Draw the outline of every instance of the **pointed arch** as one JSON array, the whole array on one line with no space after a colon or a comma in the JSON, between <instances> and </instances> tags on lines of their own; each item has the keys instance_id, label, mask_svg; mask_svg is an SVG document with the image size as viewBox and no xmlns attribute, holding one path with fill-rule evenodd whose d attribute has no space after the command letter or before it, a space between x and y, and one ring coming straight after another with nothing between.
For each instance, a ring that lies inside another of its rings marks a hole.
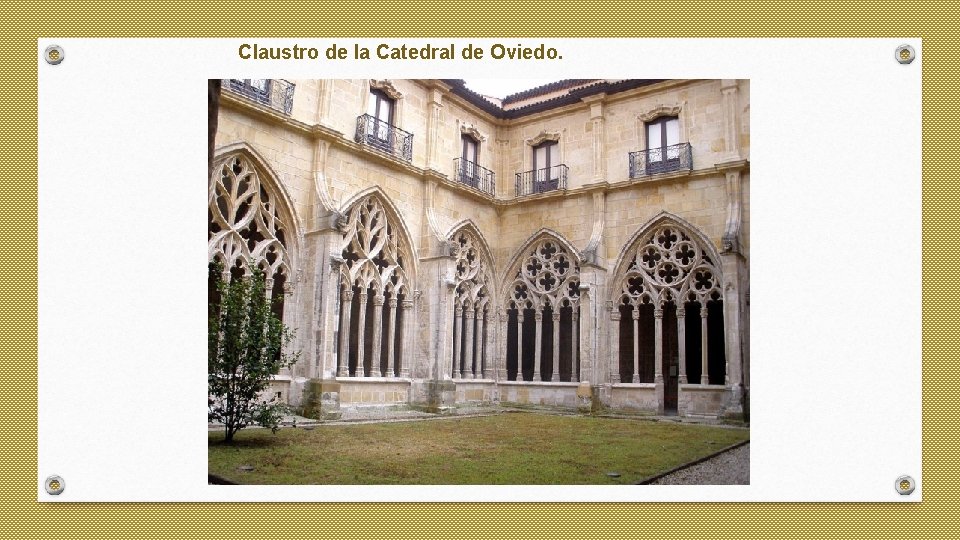
<instances>
[{"instance_id":1,"label":"pointed arch","mask_svg":"<svg viewBox=\"0 0 960 540\"><path fill-rule=\"evenodd\" d=\"M664 393L657 396L662 410L676 410L678 386L696 380L705 385L724 378L723 338L722 316L717 310L722 301L720 259L715 247L699 229L675 215L662 211L638 229L625 245L615 266L610 283L609 303L611 320L611 378L614 382L641 383L664 383Z\"/></svg>"},{"instance_id":2,"label":"pointed arch","mask_svg":"<svg viewBox=\"0 0 960 540\"><path fill-rule=\"evenodd\" d=\"M476 224L467 218L454 225L446 236L454 259L454 319L451 324L454 343L453 378L486 378L491 372L492 357L489 338L494 334L487 323L495 320L496 308L496 288L494 284L493 259L485 239Z\"/></svg>"},{"instance_id":3,"label":"pointed arch","mask_svg":"<svg viewBox=\"0 0 960 540\"><path fill-rule=\"evenodd\" d=\"M409 336L413 323L413 303L417 262L411 237L399 212L382 190L376 186L357 193L342 206L342 217L338 224L342 234L340 254L344 262L339 265L341 302L339 306L340 338L338 353L338 376L381 377L407 376L410 372L412 361L412 341Z\"/></svg>"},{"instance_id":4,"label":"pointed arch","mask_svg":"<svg viewBox=\"0 0 960 540\"><path fill-rule=\"evenodd\" d=\"M284 275L284 282L288 285L294 281L302 239L302 225L288 192L271 167L255 149L246 143L240 142L218 148L215 152L214 167L208 182L208 261L222 261L227 267L238 266L246 271L247 261L254 260L270 280L278 271Z\"/></svg>"}]
</instances>

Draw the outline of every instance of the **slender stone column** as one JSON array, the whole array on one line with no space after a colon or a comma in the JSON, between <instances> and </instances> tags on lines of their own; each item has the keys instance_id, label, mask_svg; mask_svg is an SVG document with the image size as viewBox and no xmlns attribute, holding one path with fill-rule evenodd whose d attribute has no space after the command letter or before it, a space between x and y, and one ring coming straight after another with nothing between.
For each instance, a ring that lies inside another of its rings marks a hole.
<instances>
[{"instance_id":1,"label":"slender stone column","mask_svg":"<svg viewBox=\"0 0 960 540\"><path fill-rule=\"evenodd\" d=\"M542 380L540 368L541 363L542 343L541 345L542 337L543 315L542 311L538 309L535 313L536 335L535 340L535 354L534 371L532 380L535 381Z\"/></svg>"},{"instance_id":2,"label":"slender stone column","mask_svg":"<svg viewBox=\"0 0 960 540\"><path fill-rule=\"evenodd\" d=\"M382 294L377 293L374 297L373 341L372 345L371 364L370 375L378 377L383 376L381 363L382 351L382 321L384 298Z\"/></svg>"},{"instance_id":3,"label":"slender stone column","mask_svg":"<svg viewBox=\"0 0 960 540\"><path fill-rule=\"evenodd\" d=\"M400 377L407 378L411 375L411 371L414 361L414 348L413 339L411 335L413 324L411 320L413 312L413 301L405 299L402 303L402 327L401 332L402 344L400 360Z\"/></svg>"},{"instance_id":4,"label":"slender stone column","mask_svg":"<svg viewBox=\"0 0 960 540\"><path fill-rule=\"evenodd\" d=\"M620 378L619 364L620 352L619 348L620 340L620 323L621 315L619 309L619 304L613 306L611 313L611 335L610 346L611 344L610 379L611 383L620 383Z\"/></svg>"},{"instance_id":5,"label":"slender stone column","mask_svg":"<svg viewBox=\"0 0 960 540\"><path fill-rule=\"evenodd\" d=\"M633 370L632 383L640 383L639 370L639 347L640 343L639 338L639 306L635 306L632 312L633 328Z\"/></svg>"},{"instance_id":6,"label":"slender stone column","mask_svg":"<svg viewBox=\"0 0 960 540\"><path fill-rule=\"evenodd\" d=\"M464 360L463 361L463 377L473 379L473 364L474 340L475 310L471 308L466 310L464 322L465 328Z\"/></svg>"},{"instance_id":7,"label":"slender stone column","mask_svg":"<svg viewBox=\"0 0 960 540\"><path fill-rule=\"evenodd\" d=\"M578 382L580 379L577 362L579 350L579 343L578 339L579 335L579 324L578 326L579 312L577 306L573 306L572 310L571 329L571 337L572 341L571 352L571 371L570 382Z\"/></svg>"},{"instance_id":8,"label":"slender stone column","mask_svg":"<svg viewBox=\"0 0 960 540\"><path fill-rule=\"evenodd\" d=\"M559 308L556 308L552 315L553 352L553 361L552 366L551 382L555 382L559 381L559 325L560 317Z\"/></svg>"},{"instance_id":9,"label":"slender stone column","mask_svg":"<svg viewBox=\"0 0 960 540\"><path fill-rule=\"evenodd\" d=\"M272 298L272 293L274 285L274 278L265 278L264 283L264 295L267 302L271 302Z\"/></svg>"},{"instance_id":10,"label":"slender stone column","mask_svg":"<svg viewBox=\"0 0 960 540\"><path fill-rule=\"evenodd\" d=\"M522 309L518 309L517 326L518 324L517 345L517 376L519 380L523 380L522 365L522 338L524 317Z\"/></svg>"},{"instance_id":11,"label":"slender stone column","mask_svg":"<svg viewBox=\"0 0 960 540\"><path fill-rule=\"evenodd\" d=\"M367 294L366 289L361 289L359 296L359 302L360 308L357 321L358 335L357 365L355 377L364 377L364 369L365 335L365 322L367 306Z\"/></svg>"},{"instance_id":12,"label":"slender stone column","mask_svg":"<svg viewBox=\"0 0 960 540\"><path fill-rule=\"evenodd\" d=\"M701 377L700 384L705 385L709 384L708 359L708 311L704 304L700 311L701 323L701 342L702 360Z\"/></svg>"},{"instance_id":13,"label":"slender stone column","mask_svg":"<svg viewBox=\"0 0 960 540\"><path fill-rule=\"evenodd\" d=\"M339 337L340 345L339 357L340 357L339 367L337 373L337 377L345 377L349 376L349 345L351 313L352 309L353 291L348 287L341 291L340 316L341 314L341 325Z\"/></svg>"},{"instance_id":14,"label":"slender stone column","mask_svg":"<svg viewBox=\"0 0 960 540\"><path fill-rule=\"evenodd\" d=\"M477 334L475 342L476 342L476 347L474 356L476 364L474 371L474 378L477 379L484 378L484 354L485 350L484 327L486 312L482 310L478 310L476 314Z\"/></svg>"},{"instance_id":15,"label":"slender stone column","mask_svg":"<svg viewBox=\"0 0 960 540\"><path fill-rule=\"evenodd\" d=\"M398 316L397 309L398 303L395 292L393 296L389 299L388 304L390 311L388 316L387 349L387 370L386 377L395 377L395 365L394 361L395 349L395 329Z\"/></svg>"},{"instance_id":16,"label":"slender stone column","mask_svg":"<svg viewBox=\"0 0 960 540\"><path fill-rule=\"evenodd\" d=\"M461 326L461 320L463 311L461 306L458 305L455 309L454 326L454 332L453 336L454 342L453 373L453 378L459 378L461 377L459 365L460 363Z\"/></svg>"},{"instance_id":17,"label":"slender stone column","mask_svg":"<svg viewBox=\"0 0 960 540\"><path fill-rule=\"evenodd\" d=\"M679 377L678 384L687 384L686 363L685 336L685 309L682 304L677 306L676 317L677 323L678 345L679 369Z\"/></svg>"},{"instance_id":18,"label":"slender stone column","mask_svg":"<svg viewBox=\"0 0 960 540\"><path fill-rule=\"evenodd\" d=\"M663 349L662 323L663 321L663 309L658 307L654 310L655 322L655 383L662 383L663 381L662 369Z\"/></svg>"},{"instance_id":19,"label":"slender stone column","mask_svg":"<svg viewBox=\"0 0 960 540\"><path fill-rule=\"evenodd\" d=\"M496 344L499 357L493 361L493 378L499 382L501 372L506 373L506 367L507 349L508 345L507 340L506 323L508 320L508 314L504 312L499 312L496 317L497 323L497 330L494 335L496 339Z\"/></svg>"}]
</instances>

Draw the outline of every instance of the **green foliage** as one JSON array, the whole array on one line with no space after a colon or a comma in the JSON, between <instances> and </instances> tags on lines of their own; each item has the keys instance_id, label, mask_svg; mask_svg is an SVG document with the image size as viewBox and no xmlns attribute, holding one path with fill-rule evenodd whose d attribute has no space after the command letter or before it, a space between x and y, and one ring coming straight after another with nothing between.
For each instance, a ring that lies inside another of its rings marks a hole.
<instances>
[{"instance_id":1,"label":"green foliage","mask_svg":"<svg viewBox=\"0 0 960 540\"><path fill-rule=\"evenodd\" d=\"M249 425L260 425L276 431L287 407L274 396L264 396L272 376L277 374L282 367L292 366L298 359L299 353L289 353L289 347L294 333L272 312L263 274L258 268L251 277L224 282L221 278L222 266L212 262L209 268L211 282L215 282L219 298L210 300L208 335L208 420L225 424L225 442L232 442L235 432Z\"/></svg>"}]
</instances>

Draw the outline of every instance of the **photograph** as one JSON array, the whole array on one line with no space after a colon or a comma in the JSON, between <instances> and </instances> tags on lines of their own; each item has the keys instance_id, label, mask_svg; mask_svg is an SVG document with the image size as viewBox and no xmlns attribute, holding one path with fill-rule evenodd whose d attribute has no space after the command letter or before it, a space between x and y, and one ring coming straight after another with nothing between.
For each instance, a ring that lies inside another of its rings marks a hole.
<instances>
[{"instance_id":1,"label":"photograph","mask_svg":"<svg viewBox=\"0 0 960 540\"><path fill-rule=\"evenodd\" d=\"M208 484L487 485L750 484L750 79L210 79L208 86Z\"/></svg>"}]
</instances>

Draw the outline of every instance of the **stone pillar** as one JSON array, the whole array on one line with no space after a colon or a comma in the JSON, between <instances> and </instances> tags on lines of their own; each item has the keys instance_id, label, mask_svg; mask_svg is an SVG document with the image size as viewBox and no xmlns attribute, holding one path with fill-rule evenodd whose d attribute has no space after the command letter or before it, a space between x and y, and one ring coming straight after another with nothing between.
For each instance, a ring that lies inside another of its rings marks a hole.
<instances>
[{"instance_id":1,"label":"stone pillar","mask_svg":"<svg viewBox=\"0 0 960 540\"><path fill-rule=\"evenodd\" d=\"M401 364L400 372L400 376L404 378L409 378L413 367L415 346L414 348L412 333L413 331L413 321L411 320L413 315L413 301L406 299L402 302L402 331L401 335L402 339L402 344L400 360Z\"/></svg>"},{"instance_id":2,"label":"stone pillar","mask_svg":"<svg viewBox=\"0 0 960 540\"><path fill-rule=\"evenodd\" d=\"M395 365L394 361L395 349L395 329L398 316L398 309L397 311L398 302L395 291L393 296L389 299L388 304L390 310L388 318L387 347L387 377L395 377Z\"/></svg>"},{"instance_id":3,"label":"stone pillar","mask_svg":"<svg viewBox=\"0 0 960 540\"><path fill-rule=\"evenodd\" d=\"M475 310L470 308L465 311L464 323L465 327L465 332L464 355L462 367L462 376L466 378L473 378L473 362L474 340Z\"/></svg>"},{"instance_id":4,"label":"stone pillar","mask_svg":"<svg viewBox=\"0 0 960 540\"><path fill-rule=\"evenodd\" d=\"M663 383L662 367L663 351L662 326L663 312L662 308L659 307L654 310L655 322L655 383Z\"/></svg>"},{"instance_id":5,"label":"stone pillar","mask_svg":"<svg viewBox=\"0 0 960 540\"><path fill-rule=\"evenodd\" d=\"M721 254L723 277L723 315L725 339L725 356L726 360L724 384L728 385L730 394L726 407L725 414L732 416L742 415L744 411L744 378L743 374L744 358L748 353L749 344L745 339L746 331L746 315L747 309L745 291L748 270L742 254L731 252Z\"/></svg>"},{"instance_id":6,"label":"stone pillar","mask_svg":"<svg viewBox=\"0 0 960 540\"><path fill-rule=\"evenodd\" d=\"M722 109L722 125L725 142L725 148L724 161L740 160L738 98L738 81L735 79L721 79Z\"/></svg>"},{"instance_id":7,"label":"stone pillar","mask_svg":"<svg viewBox=\"0 0 960 540\"><path fill-rule=\"evenodd\" d=\"M580 377L577 363L579 350L579 306L573 306L571 316L571 337L572 341L571 354L571 371L570 382L576 382L580 380Z\"/></svg>"},{"instance_id":8,"label":"stone pillar","mask_svg":"<svg viewBox=\"0 0 960 540\"><path fill-rule=\"evenodd\" d=\"M639 370L639 347L640 343L639 338L639 306L635 306L632 311L633 329L633 370L632 383L640 383Z\"/></svg>"},{"instance_id":9,"label":"stone pillar","mask_svg":"<svg viewBox=\"0 0 960 540\"><path fill-rule=\"evenodd\" d=\"M687 384L686 365L685 334L685 307L681 304L677 306L676 315L677 324L678 344L679 370L679 375L678 384Z\"/></svg>"},{"instance_id":10,"label":"stone pillar","mask_svg":"<svg viewBox=\"0 0 960 540\"><path fill-rule=\"evenodd\" d=\"M518 324L517 345L517 360L518 364L517 371L517 377L519 380L523 380L522 365L522 340L524 316L522 309L518 309L517 326Z\"/></svg>"},{"instance_id":11,"label":"stone pillar","mask_svg":"<svg viewBox=\"0 0 960 540\"><path fill-rule=\"evenodd\" d=\"M355 376L360 377L365 377L364 359L366 334L365 333L365 322L367 307L367 293L365 288L362 288L359 297L359 304L360 308L357 321L358 335L357 366Z\"/></svg>"},{"instance_id":12,"label":"stone pillar","mask_svg":"<svg viewBox=\"0 0 960 540\"><path fill-rule=\"evenodd\" d=\"M486 313L483 309L476 311L477 336L475 340L476 344L475 354L474 355L476 366L474 370L474 378L477 379L484 378L484 354L486 349L484 339L484 325Z\"/></svg>"},{"instance_id":13,"label":"stone pillar","mask_svg":"<svg viewBox=\"0 0 960 540\"><path fill-rule=\"evenodd\" d=\"M340 359L339 366L337 373L338 377L349 377L349 355L350 331L352 304L354 293L349 287L345 287L341 293L341 328L339 336L340 346L340 350L339 355Z\"/></svg>"},{"instance_id":14,"label":"stone pillar","mask_svg":"<svg viewBox=\"0 0 960 540\"><path fill-rule=\"evenodd\" d=\"M538 308L535 313L536 335L535 340L535 351L533 381L542 381L540 369L541 363L542 343L541 345L542 338L543 312Z\"/></svg>"},{"instance_id":15,"label":"stone pillar","mask_svg":"<svg viewBox=\"0 0 960 540\"><path fill-rule=\"evenodd\" d=\"M708 311L705 302L700 310L701 324L701 344L702 358L701 377L700 384L705 385L709 384L708 359Z\"/></svg>"},{"instance_id":16,"label":"stone pillar","mask_svg":"<svg viewBox=\"0 0 960 540\"><path fill-rule=\"evenodd\" d=\"M453 346L453 378L461 378L460 367L460 362L461 324L463 310L461 306L457 305L454 312L454 330L453 337L454 341Z\"/></svg>"},{"instance_id":17,"label":"stone pillar","mask_svg":"<svg viewBox=\"0 0 960 540\"><path fill-rule=\"evenodd\" d=\"M493 378L499 382L501 372L506 374L506 369L507 349L508 345L507 340L507 334L508 314L502 311L497 314L497 330L494 334L497 341L497 347L499 358L494 361Z\"/></svg>"},{"instance_id":18,"label":"stone pillar","mask_svg":"<svg viewBox=\"0 0 960 540\"><path fill-rule=\"evenodd\" d=\"M559 325L560 317L559 308L557 308L552 314L552 322L553 352L551 382L555 382L559 381Z\"/></svg>"},{"instance_id":19,"label":"stone pillar","mask_svg":"<svg viewBox=\"0 0 960 540\"><path fill-rule=\"evenodd\" d=\"M440 117L441 108L443 107L442 102L443 91L439 89L435 88L429 91L429 109L427 121L426 154L426 168L437 170L437 159L439 143Z\"/></svg>"},{"instance_id":20,"label":"stone pillar","mask_svg":"<svg viewBox=\"0 0 960 540\"><path fill-rule=\"evenodd\" d=\"M620 342L620 324L621 314L619 310L619 304L614 304L611 310L611 336L610 343L611 347L610 378L611 383L616 383L620 382L619 360L620 354L619 346Z\"/></svg>"},{"instance_id":21,"label":"stone pillar","mask_svg":"<svg viewBox=\"0 0 960 540\"><path fill-rule=\"evenodd\" d=\"M373 298L374 304L373 333L372 340L371 363L370 376L379 377L383 376L381 363L382 351L382 321L384 298L382 294L376 293Z\"/></svg>"}]
</instances>

